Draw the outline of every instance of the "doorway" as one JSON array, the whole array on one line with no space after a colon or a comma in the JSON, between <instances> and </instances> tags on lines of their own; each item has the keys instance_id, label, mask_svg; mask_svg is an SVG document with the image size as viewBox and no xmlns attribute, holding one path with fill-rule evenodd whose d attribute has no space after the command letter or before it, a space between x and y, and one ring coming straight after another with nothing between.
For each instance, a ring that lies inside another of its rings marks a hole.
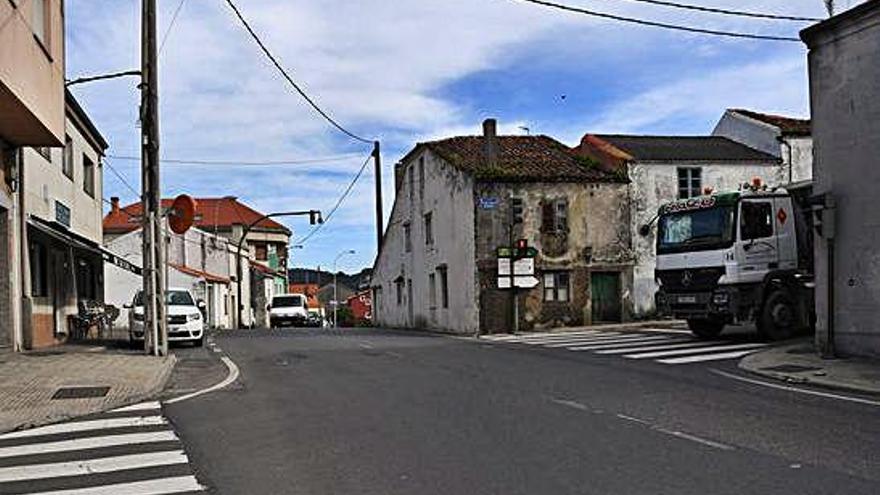
<instances>
[{"instance_id":1,"label":"doorway","mask_svg":"<svg viewBox=\"0 0 880 495\"><path fill-rule=\"evenodd\" d=\"M620 276L619 272L593 272L591 275L591 291L592 323L616 323L621 321Z\"/></svg>"}]
</instances>

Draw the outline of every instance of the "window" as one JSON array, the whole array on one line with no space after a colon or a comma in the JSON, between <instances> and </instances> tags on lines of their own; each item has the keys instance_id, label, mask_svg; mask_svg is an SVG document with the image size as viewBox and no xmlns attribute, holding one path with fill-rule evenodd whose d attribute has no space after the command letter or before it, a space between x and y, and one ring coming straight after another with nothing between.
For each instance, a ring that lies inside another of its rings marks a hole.
<instances>
[{"instance_id":1,"label":"window","mask_svg":"<svg viewBox=\"0 0 880 495\"><path fill-rule=\"evenodd\" d=\"M62 170L65 176L71 179L73 179L74 156L73 151L73 145L72 140L69 136L65 136L65 144L63 154Z\"/></svg>"},{"instance_id":2,"label":"window","mask_svg":"<svg viewBox=\"0 0 880 495\"><path fill-rule=\"evenodd\" d=\"M407 175L409 194L410 203L414 202L415 189L414 178L414 167L409 166L407 171Z\"/></svg>"},{"instance_id":3,"label":"window","mask_svg":"<svg viewBox=\"0 0 880 495\"><path fill-rule=\"evenodd\" d=\"M436 309L437 304L436 303L436 277L434 273L430 273L428 278L429 302L429 309Z\"/></svg>"},{"instance_id":4,"label":"window","mask_svg":"<svg viewBox=\"0 0 880 495\"><path fill-rule=\"evenodd\" d=\"M31 2L32 8L32 28L34 35L44 47L48 49L48 16L49 10L48 5L48 0L34 0Z\"/></svg>"},{"instance_id":5,"label":"window","mask_svg":"<svg viewBox=\"0 0 880 495\"><path fill-rule=\"evenodd\" d=\"M419 197L423 199L424 198L425 182L425 161L424 156L419 158L418 166L419 178Z\"/></svg>"},{"instance_id":6,"label":"window","mask_svg":"<svg viewBox=\"0 0 880 495\"><path fill-rule=\"evenodd\" d=\"M773 236L773 220L771 203L767 202L755 202L743 201L741 208L741 240L748 240L764 238Z\"/></svg>"},{"instance_id":7,"label":"window","mask_svg":"<svg viewBox=\"0 0 880 495\"><path fill-rule=\"evenodd\" d=\"M546 200L542 205L542 222L541 231L545 233L568 232L568 204L566 199Z\"/></svg>"},{"instance_id":8,"label":"window","mask_svg":"<svg viewBox=\"0 0 880 495\"><path fill-rule=\"evenodd\" d=\"M430 246L434 244L433 228L432 221L432 211L424 215L425 242L425 244Z\"/></svg>"},{"instance_id":9,"label":"window","mask_svg":"<svg viewBox=\"0 0 880 495\"><path fill-rule=\"evenodd\" d=\"M411 252L412 248L411 235L411 224L406 222L403 226L404 232L404 248L406 253Z\"/></svg>"},{"instance_id":10,"label":"window","mask_svg":"<svg viewBox=\"0 0 880 495\"><path fill-rule=\"evenodd\" d=\"M544 283L544 301L568 302L570 290L570 276L568 272L548 272L543 275Z\"/></svg>"},{"instance_id":11,"label":"window","mask_svg":"<svg viewBox=\"0 0 880 495\"><path fill-rule=\"evenodd\" d=\"M403 290L404 282L402 278L398 278L395 282L396 293L396 297L397 305L402 305L403 301Z\"/></svg>"},{"instance_id":12,"label":"window","mask_svg":"<svg viewBox=\"0 0 880 495\"><path fill-rule=\"evenodd\" d=\"M266 243L255 243L254 246L255 252L255 256L256 260L261 261L268 261L268 251Z\"/></svg>"},{"instance_id":13,"label":"window","mask_svg":"<svg viewBox=\"0 0 880 495\"><path fill-rule=\"evenodd\" d=\"M35 297L44 297L48 296L47 272L47 252L45 246L35 242L30 244L29 250L31 282L31 295Z\"/></svg>"},{"instance_id":14,"label":"window","mask_svg":"<svg viewBox=\"0 0 880 495\"><path fill-rule=\"evenodd\" d=\"M678 181L678 199L685 199L701 195L702 184L701 175L701 168L687 168L683 167L677 169Z\"/></svg>"},{"instance_id":15,"label":"window","mask_svg":"<svg viewBox=\"0 0 880 495\"><path fill-rule=\"evenodd\" d=\"M47 147L35 147L34 150L38 153L46 160L51 163L52 159L51 154L51 148Z\"/></svg>"},{"instance_id":16,"label":"window","mask_svg":"<svg viewBox=\"0 0 880 495\"><path fill-rule=\"evenodd\" d=\"M448 275L446 267L439 267L438 270L440 277L440 288L441 304L442 308L448 308L449 306L448 278Z\"/></svg>"},{"instance_id":17,"label":"window","mask_svg":"<svg viewBox=\"0 0 880 495\"><path fill-rule=\"evenodd\" d=\"M88 156L84 154L82 159L83 161L83 189L89 196L94 198L95 194L95 184L94 163Z\"/></svg>"}]
</instances>

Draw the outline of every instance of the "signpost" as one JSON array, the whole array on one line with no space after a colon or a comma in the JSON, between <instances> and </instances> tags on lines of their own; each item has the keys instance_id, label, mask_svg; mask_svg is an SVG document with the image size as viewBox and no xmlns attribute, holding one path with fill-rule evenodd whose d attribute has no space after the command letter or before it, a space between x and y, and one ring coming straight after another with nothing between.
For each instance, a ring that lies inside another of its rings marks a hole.
<instances>
[{"instance_id":1,"label":"signpost","mask_svg":"<svg viewBox=\"0 0 880 495\"><path fill-rule=\"evenodd\" d=\"M534 276L535 270L535 258L538 253L536 248L529 247L526 239L519 239L510 246L502 246L497 249L497 288L502 289L512 289L514 334L519 331L519 321L518 300L515 293L518 288L529 289L536 287L540 280Z\"/></svg>"}]
</instances>

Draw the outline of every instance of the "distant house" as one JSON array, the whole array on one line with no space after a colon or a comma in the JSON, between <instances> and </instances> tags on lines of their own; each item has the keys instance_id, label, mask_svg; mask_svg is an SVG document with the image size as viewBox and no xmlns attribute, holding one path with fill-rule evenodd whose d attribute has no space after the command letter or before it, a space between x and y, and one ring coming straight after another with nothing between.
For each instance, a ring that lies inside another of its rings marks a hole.
<instances>
[{"instance_id":1,"label":"distant house","mask_svg":"<svg viewBox=\"0 0 880 495\"><path fill-rule=\"evenodd\" d=\"M538 251L535 261L536 286L518 291L519 325L523 330L565 325L578 325L601 321L620 321L629 318L632 271L626 177L603 169L597 162L577 156L568 147L547 136L498 136L494 119L484 121L482 136L461 136L417 144L395 168L396 197L371 278L373 322L380 326L435 329L457 333L504 332L513 329L513 303L510 291L499 288L497 249L510 245L510 239L523 239ZM521 201L523 222L510 226L514 200Z\"/></svg>"},{"instance_id":2,"label":"distant house","mask_svg":"<svg viewBox=\"0 0 880 495\"><path fill-rule=\"evenodd\" d=\"M742 109L728 109L719 121L712 133L715 136L722 136L777 157L788 174L782 176L785 183L793 183L813 179L813 143L810 120L763 113Z\"/></svg>"},{"instance_id":3,"label":"distant house","mask_svg":"<svg viewBox=\"0 0 880 495\"><path fill-rule=\"evenodd\" d=\"M369 290L363 290L347 298L345 304L350 309L354 325L361 325L372 322L372 292Z\"/></svg>"},{"instance_id":4,"label":"distant house","mask_svg":"<svg viewBox=\"0 0 880 495\"><path fill-rule=\"evenodd\" d=\"M780 159L775 155L745 145L722 136L655 136L586 134L575 151L581 155L601 163L605 170L622 174L629 179L628 192L628 226L633 234L632 243L635 259L632 292L635 315L642 317L651 315L655 310L654 296L658 287L654 278L656 240L653 229L645 236L637 234L642 226L653 224L661 204L669 201L701 195L707 187L717 190L732 190L758 176L769 184L780 184L787 181L787 170L780 166Z\"/></svg>"},{"instance_id":5,"label":"distant house","mask_svg":"<svg viewBox=\"0 0 880 495\"><path fill-rule=\"evenodd\" d=\"M283 225L271 219L260 219L264 215L239 201L234 197L217 198L195 198L197 205L195 227L212 234L225 238L234 247L242 237L246 227L253 224L244 241L251 259L249 273L243 273L243 277L250 277L251 294L250 307L254 318L253 323L260 326L268 326L268 314L266 307L273 295L287 293L287 275L288 247L291 231ZM124 207L113 208L104 220L104 243L112 242L116 238L139 228L141 212L141 203L134 203ZM249 325L247 314L247 307L243 307L243 325ZM162 207L171 206L172 199L162 199ZM238 278L234 271L232 276ZM248 269L246 264L242 269Z\"/></svg>"}]
</instances>

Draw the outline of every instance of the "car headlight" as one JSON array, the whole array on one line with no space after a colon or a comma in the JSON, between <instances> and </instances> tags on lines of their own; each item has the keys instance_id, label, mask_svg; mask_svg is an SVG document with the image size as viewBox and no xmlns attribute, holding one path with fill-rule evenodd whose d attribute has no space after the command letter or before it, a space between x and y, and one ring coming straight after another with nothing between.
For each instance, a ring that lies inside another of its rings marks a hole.
<instances>
[{"instance_id":1,"label":"car headlight","mask_svg":"<svg viewBox=\"0 0 880 495\"><path fill-rule=\"evenodd\" d=\"M143 321L144 319L144 314L142 313L133 313L133 319L136 321Z\"/></svg>"},{"instance_id":2,"label":"car headlight","mask_svg":"<svg viewBox=\"0 0 880 495\"><path fill-rule=\"evenodd\" d=\"M725 292L718 292L713 295L713 302L715 305L722 306L728 304L729 300L729 295Z\"/></svg>"},{"instance_id":3,"label":"car headlight","mask_svg":"<svg viewBox=\"0 0 880 495\"><path fill-rule=\"evenodd\" d=\"M201 314L199 313L195 313L187 315L187 321L196 321L201 319Z\"/></svg>"}]
</instances>

